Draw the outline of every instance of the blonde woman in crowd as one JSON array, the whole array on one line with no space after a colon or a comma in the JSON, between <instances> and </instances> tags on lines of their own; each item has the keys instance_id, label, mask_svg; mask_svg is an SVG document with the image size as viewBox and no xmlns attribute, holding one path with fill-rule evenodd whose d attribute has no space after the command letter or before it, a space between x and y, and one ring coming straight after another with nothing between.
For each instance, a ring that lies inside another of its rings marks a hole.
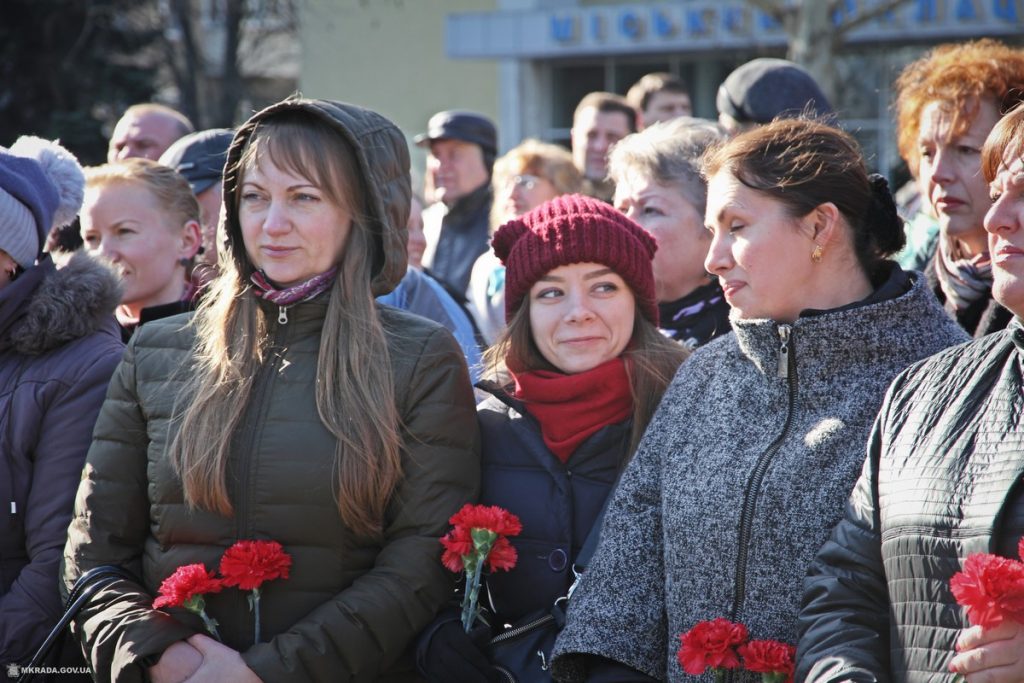
<instances>
[{"instance_id":1,"label":"blonde woman in crowd","mask_svg":"<svg viewBox=\"0 0 1024 683\"><path fill-rule=\"evenodd\" d=\"M148 159L132 158L86 169L86 190L81 216L81 231L86 251L110 262L120 275L123 293L117 316L126 342L138 327L150 321L190 311L194 308L200 290L189 276L193 261L202 244L199 205L187 181L173 169Z\"/></svg>"}]
</instances>

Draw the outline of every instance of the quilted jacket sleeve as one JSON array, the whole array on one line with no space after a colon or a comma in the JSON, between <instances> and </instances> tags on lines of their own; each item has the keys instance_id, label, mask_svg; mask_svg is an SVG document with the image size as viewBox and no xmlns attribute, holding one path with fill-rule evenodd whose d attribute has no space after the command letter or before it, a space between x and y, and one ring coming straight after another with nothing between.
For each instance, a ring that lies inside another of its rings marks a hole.
<instances>
[{"instance_id":1,"label":"quilted jacket sleeve","mask_svg":"<svg viewBox=\"0 0 1024 683\"><path fill-rule=\"evenodd\" d=\"M69 591L79 576L93 567L108 564L120 565L140 576L143 547L149 531L149 504L147 492L147 423L138 403L135 380L135 347L133 342L116 369L99 415L75 502L75 513L69 528L62 569L64 591ZM139 585L126 581L119 581L97 593L75 621L72 630L81 641L98 681L145 681L142 658L160 655L169 645L192 635L195 631L166 614L152 609L152 597Z\"/></svg>"},{"instance_id":2,"label":"quilted jacket sleeve","mask_svg":"<svg viewBox=\"0 0 1024 683\"><path fill-rule=\"evenodd\" d=\"M847 504L844 516L820 551L809 569L805 581L799 624L801 634L798 646L796 680L820 683L831 681L875 682L889 680L889 600L881 553L881 538L878 504L878 473L880 459L885 450L884 427L889 401L888 396L873 429L863 470Z\"/></svg>"},{"instance_id":3,"label":"quilted jacket sleeve","mask_svg":"<svg viewBox=\"0 0 1024 683\"><path fill-rule=\"evenodd\" d=\"M265 681L376 681L381 671L403 654L417 633L427 625L450 596L455 584L440 562L440 538L447 530L449 517L463 504L476 498L479 487L479 430L466 365L458 345L447 331L433 326L431 334L419 349L410 348L412 371L405 386L396 387L404 430L403 479L390 504L382 548L372 569L284 633L243 653L246 664Z\"/></svg>"}]
</instances>

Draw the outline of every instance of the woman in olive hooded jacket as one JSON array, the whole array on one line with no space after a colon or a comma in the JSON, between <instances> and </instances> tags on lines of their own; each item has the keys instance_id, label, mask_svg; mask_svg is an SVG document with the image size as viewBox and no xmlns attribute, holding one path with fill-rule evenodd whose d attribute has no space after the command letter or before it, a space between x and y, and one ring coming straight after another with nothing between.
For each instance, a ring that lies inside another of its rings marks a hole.
<instances>
[{"instance_id":1,"label":"woman in olive hooded jacket","mask_svg":"<svg viewBox=\"0 0 1024 683\"><path fill-rule=\"evenodd\" d=\"M449 333L434 323L373 303L399 281L406 268L406 222L410 201L409 160L404 136L388 119L351 105L321 100L290 99L265 109L240 128L230 149L225 175L226 251L223 271L194 318L178 316L150 323L134 336L101 410L65 552L64 582L67 587L92 566L115 563L137 572L141 583L121 581L99 592L73 626L100 681L182 680L345 681L407 680L413 677L405 647L448 597L453 584L441 565L438 539L446 530L448 517L477 493L479 440L473 396L461 351ZM262 638L254 643L253 618L243 591L229 588L206 596L206 612L218 621L221 643L205 635L202 623L184 609L154 610L153 597L161 582L181 566L197 562L214 571L225 549L240 539L277 540L293 558L290 576L264 585L261 600Z\"/></svg>"}]
</instances>

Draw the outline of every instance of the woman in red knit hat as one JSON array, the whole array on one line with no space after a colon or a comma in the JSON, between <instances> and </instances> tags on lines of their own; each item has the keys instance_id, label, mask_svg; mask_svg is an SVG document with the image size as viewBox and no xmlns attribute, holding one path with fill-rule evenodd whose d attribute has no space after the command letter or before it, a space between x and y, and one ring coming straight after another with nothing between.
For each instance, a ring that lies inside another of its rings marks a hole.
<instances>
[{"instance_id":1,"label":"woman in red knit hat","mask_svg":"<svg viewBox=\"0 0 1024 683\"><path fill-rule=\"evenodd\" d=\"M665 389L688 352L659 333L652 260L657 246L651 235L608 204L580 195L563 195L503 225L494 235L493 249L506 267L505 298L507 329L486 354L492 379L477 385L493 395L477 409L483 440L481 503L503 507L520 517L524 530L515 540L519 560L513 570L487 576L485 603L494 616L484 634L465 635L455 611L442 615L421 637L417 664L430 681L461 682L504 680L486 642L500 633L502 624L520 624L547 613L574 581L574 565L622 468L630 458ZM557 627L548 627L549 642L527 652L529 660L513 672L521 680L550 681L546 661Z\"/></svg>"}]
</instances>

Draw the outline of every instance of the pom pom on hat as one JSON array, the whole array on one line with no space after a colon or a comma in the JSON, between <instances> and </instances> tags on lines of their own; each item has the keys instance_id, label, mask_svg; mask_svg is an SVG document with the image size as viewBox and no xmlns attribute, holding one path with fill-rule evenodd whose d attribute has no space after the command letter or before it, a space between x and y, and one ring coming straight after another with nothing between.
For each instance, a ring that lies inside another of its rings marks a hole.
<instances>
[{"instance_id":1,"label":"pom pom on hat","mask_svg":"<svg viewBox=\"0 0 1024 683\"><path fill-rule=\"evenodd\" d=\"M32 158L39 162L49 179L57 187L59 202L53 213L52 222L48 229L55 227L62 227L71 223L79 213L83 202L85 178L83 170L76 157L56 141L52 141L33 136L22 136L17 139L10 149L11 154Z\"/></svg>"},{"instance_id":2,"label":"pom pom on hat","mask_svg":"<svg viewBox=\"0 0 1024 683\"><path fill-rule=\"evenodd\" d=\"M30 268L40 255L50 229L71 223L80 210L84 194L84 173L76 158L56 142L24 135L8 150L0 150L0 248L7 252L21 267Z\"/></svg>"},{"instance_id":3,"label":"pom pom on hat","mask_svg":"<svg viewBox=\"0 0 1024 683\"><path fill-rule=\"evenodd\" d=\"M638 310L656 326L658 321L652 261L658 243L648 232L617 210L603 202L583 195L562 195L502 225L491 240L494 252L506 267L505 284L505 310L507 320L512 317L533 285L544 275L557 267L577 263L600 263L614 270L630 287L636 299Z\"/></svg>"}]
</instances>

